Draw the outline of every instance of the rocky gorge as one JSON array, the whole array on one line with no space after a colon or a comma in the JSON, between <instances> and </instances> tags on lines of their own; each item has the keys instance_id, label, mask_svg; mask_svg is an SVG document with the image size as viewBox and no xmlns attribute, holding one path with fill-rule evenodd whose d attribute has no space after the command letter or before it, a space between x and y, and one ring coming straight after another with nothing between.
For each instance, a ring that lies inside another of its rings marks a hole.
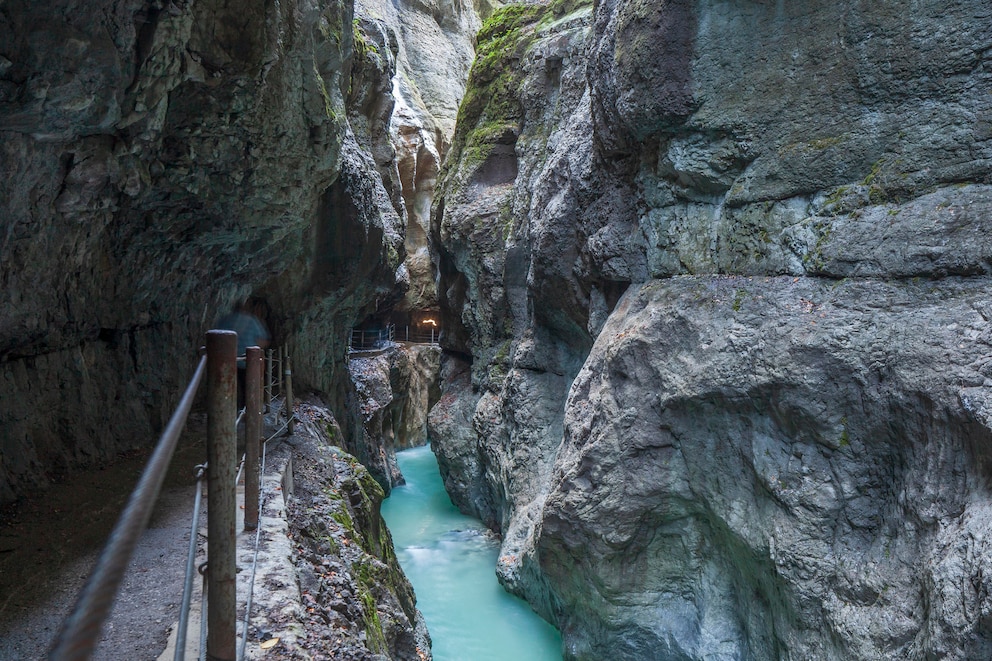
<instances>
[{"instance_id":1,"label":"rocky gorge","mask_svg":"<svg viewBox=\"0 0 992 661\"><path fill-rule=\"evenodd\" d=\"M221 0L7 2L0 4L0 196L6 212L0 234L0 501L6 502L146 442L160 429L193 365L200 338L223 311L249 296L263 312L276 344L289 347L298 383L319 393L340 425L333 440L361 461L381 488L396 482L393 448L430 437L453 501L503 536L498 577L562 631L565 659L978 659L992 657L990 445L992 432L992 10L980 0L859 3L587 0L511 3L324 1L232 4ZM348 370L348 335L363 321L440 309L442 355L372 357ZM403 360L441 376L440 392L419 376L414 396Z\"/></svg>"},{"instance_id":2,"label":"rocky gorge","mask_svg":"<svg viewBox=\"0 0 992 661\"><path fill-rule=\"evenodd\" d=\"M350 330L381 310L430 307L434 280L425 274L426 230L417 233L418 209L430 208L430 190L451 132L484 3L354 3L347 0L235 3L220 0L3 3L0 7L0 198L4 211L0 234L0 503L9 508L44 495L44 489L148 447L161 431L193 370L204 335L228 311L246 301L270 330L274 345L288 351L298 391L315 392L333 425L318 444L334 443L363 462L376 483L350 535L387 563L392 551L378 515L378 503L389 486L392 445L367 434L357 391L349 376L347 354ZM350 589L364 600L343 610L356 632L349 655L430 658L410 644L415 610L407 583L388 573L395 584ZM316 530L324 508L298 515L294 524ZM369 635L380 606L388 644ZM404 615L393 626L393 592L400 593ZM311 488L326 491L325 476L315 476ZM319 539L313 549L320 569Z\"/></svg>"}]
</instances>

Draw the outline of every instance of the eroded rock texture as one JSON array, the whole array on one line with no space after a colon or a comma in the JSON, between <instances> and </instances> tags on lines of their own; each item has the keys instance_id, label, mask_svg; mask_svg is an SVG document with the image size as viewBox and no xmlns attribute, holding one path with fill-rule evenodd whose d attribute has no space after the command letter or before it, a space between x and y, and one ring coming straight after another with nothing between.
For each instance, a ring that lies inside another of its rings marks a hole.
<instances>
[{"instance_id":1,"label":"eroded rock texture","mask_svg":"<svg viewBox=\"0 0 992 661\"><path fill-rule=\"evenodd\" d=\"M109 459L120 450L149 442L163 423L190 373L203 334L232 304L250 294L262 299L276 343L290 346L297 383L325 391L346 424L344 351L348 327L392 292L403 252L400 219L373 161L351 133L345 100L353 71L369 69L353 51L352 7L344 2L229 3L216 0L170 2L6 2L0 10L0 198L5 208L0 243L0 439L0 501L67 470Z\"/></svg>"},{"instance_id":2,"label":"eroded rock texture","mask_svg":"<svg viewBox=\"0 0 992 661\"><path fill-rule=\"evenodd\" d=\"M751 4L608 0L508 7L485 24L433 216L445 326L444 396L431 414L431 435L453 497L505 534L498 574L563 630L567 658L694 659L973 659L992 654L987 576L989 420L992 184L992 61L992 11L982 2L878 4L804 2Z\"/></svg>"},{"instance_id":3,"label":"eroded rock texture","mask_svg":"<svg viewBox=\"0 0 992 661\"><path fill-rule=\"evenodd\" d=\"M992 512L989 485L992 457L990 296L987 279L948 278L938 282L734 277L713 276L654 281L628 293L611 316L571 390L565 410L565 442L560 448L542 521L540 562L561 601L562 623L576 656L595 659L619 648L629 658L688 658L825 659L986 658L992 651L987 618L992 609L987 582ZM603 612L615 617L590 631Z\"/></svg>"},{"instance_id":4,"label":"eroded rock texture","mask_svg":"<svg viewBox=\"0 0 992 661\"><path fill-rule=\"evenodd\" d=\"M364 463L372 467L373 475L387 492L393 485L402 483L403 479L396 462L395 451L428 444L427 425L428 411L439 398L440 350L436 345L396 344L383 351L368 354L354 353L349 360L349 374L355 385L363 423L363 432L368 446L381 448L379 455Z\"/></svg>"},{"instance_id":5,"label":"eroded rock texture","mask_svg":"<svg viewBox=\"0 0 992 661\"><path fill-rule=\"evenodd\" d=\"M378 316L389 316L388 322L406 325L428 313L431 317L438 307L434 269L428 248L429 216L441 162L449 148L458 107L474 52L474 37L482 17L492 12L490 3L459 0L435 2L387 2L364 0L356 4L355 47L370 64L369 75L353 76L349 107L356 109L350 120L361 140L369 149L403 223L405 256L397 272L396 295ZM387 491L402 479L395 461L394 450L427 443L426 417L428 409L438 397L439 353L434 346L397 345L381 356L356 356L350 364L350 377L355 387L356 427L362 430L357 454Z\"/></svg>"},{"instance_id":6,"label":"eroded rock texture","mask_svg":"<svg viewBox=\"0 0 992 661\"><path fill-rule=\"evenodd\" d=\"M312 659L424 661L431 659L430 639L412 587L400 568L390 534L379 512L384 493L375 479L354 457L342 451L327 434L338 426L327 410L316 401L301 405L301 430L292 450L294 466L294 492L288 506L289 528L293 542L292 561L300 595L300 604L262 614L268 621L258 625L278 632L280 625L291 632L282 639L280 649L263 653L289 659ZM287 624L285 615L294 616Z\"/></svg>"},{"instance_id":7,"label":"eroded rock texture","mask_svg":"<svg viewBox=\"0 0 992 661\"><path fill-rule=\"evenodd\" d=\"M448 150L454 129L457 110L465 88L465 81L474 56L474 39L482 18L491 13L495 3L488 0L389 1L361 0L355 4L366 49L381 57L388 53L395 61L396 74L390 84L391 114L384 125L388 127L388 149L376 151L377 161L395 182L395 204L404 216L406 257L400 276L406 286L406 294L395 306L395 311L404 312L437 308L434 271L428 249L429 216L441 163Z\"/></svg>"}]
</instances>

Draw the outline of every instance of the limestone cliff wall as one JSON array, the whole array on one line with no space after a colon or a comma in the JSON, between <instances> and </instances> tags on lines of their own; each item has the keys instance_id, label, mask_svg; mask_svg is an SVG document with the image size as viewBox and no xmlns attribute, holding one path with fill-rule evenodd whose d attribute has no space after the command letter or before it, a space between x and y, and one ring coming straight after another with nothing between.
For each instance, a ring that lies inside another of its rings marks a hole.
<instances>
[{"instance_id":1,"label":"limestone cliff wall","mask_svg":"<svg viewBox=\"0 0 992 661\"><path fill-rule=\"evenodd\" d=\"M390 113L381 124L387 131L384 148L372 150L380 167L395 184L394 203L404 219L406 257L399 275L406 289L404 297L393 308L400 313L437 308L434 270L428 249L429 218L439 171L452 139L458 107L464 92L468 70L474 57L475 35L483 18L489 15L497 3L489 0L403 0L397 1L361 0L355 4L359 30L371 50L394 61L395 74L389 82Z\"/></svg>"},{"instance_id":2,"label":"limestone cliff wall","mask_svg":"<svg viewBox=\"0 0 992 661\"><path fill-rule=\"evenodd\" d=\"M460 504L505 534L499 576L563 629L567 658L696 659L824 659L985 658L992 647L984 549L988 538L990 343L992 183L991 11L981 2L899 4L666 2L607 0L598 3L560 2L506 8L485 24L432 220L446 333L444 396L431 414L431 433L450 491Z\"/></svg>"},{"instance_id":3,"label":"limestone cliff wall","mask_svg":"<svg viewBox=\"0 0 992 661\"><path fill-rule=\"evenodd\" d=\"M163 423L191 369L204 332L232 304L250 294L263 299L276 343L290 346L298 384L327 392L341 421L347 422L344 357L348 327L392 292L403 251L400 218L372 158L351 132L346 97L354 70L369 70L353 47L353 9L347 2L230 3L214 0L168 2L6 2L0 10L0 194L4 215L0 231L0 441L0 501L76 467L107 460L120 450L149 442Z\"/></svg>"},{"instance_id":4,"label":"limestone cliff wall","mask_svg":"<svg viewBox=\"0 0 992 661\"><path fill-rule=\"evenodd\" d=\"M435 345L396 344L382 351L351 354L348 365L350 378L355 385L366 446L379 449L377 455L362 459L366 466L372 467L374 476L388 493L390 488L403 480L396 461L395 451L428 444L427 421L428 411L439 398L440 349Z\"/></svg>"}]
</instances>

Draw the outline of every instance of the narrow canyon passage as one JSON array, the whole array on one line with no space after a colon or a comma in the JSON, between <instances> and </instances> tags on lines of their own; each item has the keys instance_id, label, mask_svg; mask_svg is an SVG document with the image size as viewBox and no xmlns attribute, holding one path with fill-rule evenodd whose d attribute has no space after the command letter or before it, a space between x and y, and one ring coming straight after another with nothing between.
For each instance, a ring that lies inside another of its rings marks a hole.
<instances>
[{"instance_id":1,"label":"narrow canyon passage","mask_svg":"<svg viewBox=\"0 0 992 661\"><path fill-rule=\"evenodd\" d=\"M500 544L479 521L459 513L445 492L435 457L429 446L401 451L396 457L407 483L394 489L382 506L382 513L392 534L400 563L415 589L418 607L423 614L432 637L434 661L454 661L470 659L475 661L549 661L561 659L561 638L557 631L533 612L526 603L504 591L497 581L494 568Z\"/></svg>"},{"instance_id":2,"label":"narrow canyon passage","mask_svg":"<svg viewBox=\"0 0 992 661\"><path fill-rule=\"evenodd\" d=\"M243 637L273 661L422 661L432 658L592 661L974 661L992 655L992 1L898 2L651 2L644 0L285 0L236 4L225 0L0 0L0 659L40 658L57 624L54 590L81 585L92 557L123 500L108 472L151 449L189 380L205 333L231 311L250 306L286 359L276 373L291 378L299 426L281 455L289 486L271 500L286 531L270 540L280 580L259 581L273 600ZM162 587L154 605L134 582L121 589L127 617L151 616L156 627L111 619L106 630L143 644L94 659L154 659L180 590ZM154 579L160 555L138 559L137 578ZM157 541L173 519L158 514L149 532Z\"/></svg>"}]
</instances>

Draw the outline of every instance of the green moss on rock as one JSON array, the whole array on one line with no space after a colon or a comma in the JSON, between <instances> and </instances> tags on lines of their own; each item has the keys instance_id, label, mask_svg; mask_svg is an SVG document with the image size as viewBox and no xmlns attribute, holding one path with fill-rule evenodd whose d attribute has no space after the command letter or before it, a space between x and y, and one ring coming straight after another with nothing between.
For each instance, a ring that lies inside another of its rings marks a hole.
<instances>
[{"instance_id":1,"label":"green moss on rock","mask_svg":"<svg viewBox=\"0 0 992 661\"><path fill-rule=\"evenodd\" d=\"M452 166L473 168L484 161L490 154L494 145L513 139L520 133L524 113L520 104L520 88L524 79L524 72L519 63L537 36L541 28L570 13L592 4L591 0L555 0L546 4L509 4L493 13L484 23L477 37L476 57L470 72L465 94L457 118L457 127L448 161Z\"/></svg>"}]
</instances>

